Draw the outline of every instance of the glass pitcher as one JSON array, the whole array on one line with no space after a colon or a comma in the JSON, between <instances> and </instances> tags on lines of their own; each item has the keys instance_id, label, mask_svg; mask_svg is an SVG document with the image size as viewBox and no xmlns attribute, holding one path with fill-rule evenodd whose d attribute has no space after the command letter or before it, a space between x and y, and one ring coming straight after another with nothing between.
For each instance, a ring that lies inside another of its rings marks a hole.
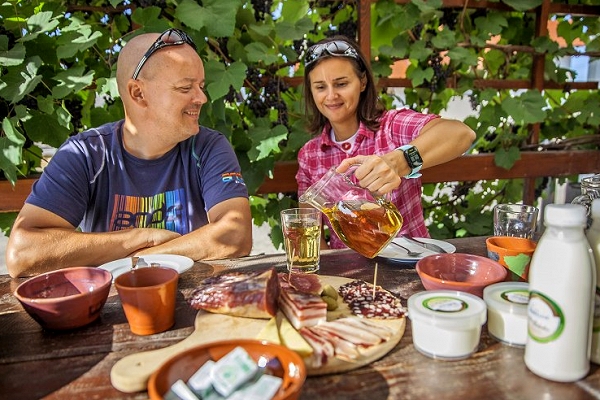
<instances>
[{"instance_id":1,"label":"glass pitcher","mask_svg":"<svg viewBox=\"0 0 600 400\"><path fill-rule=\"evenodd\" d=\"M307 203L320 210L327 216L334 231L348 247L369 258L377 256L389 243L396 235L402 226L403 218L393 203L359 186L354 177L354 167L343 173L336 172L334 166L318 181L314 184L299 198L300 202Z\"/></svg>"},{"instance_id":2,"label":"glass pitcher","mask_svg":"<svg viewBox=\"0 0 600 400\"><path fill-rule=\"evenodd\" d=\"M591 204L593 200L600 197L600 173L592 176L583 178L581 181L581 194L573 199L571 203L574 204L580 204L586 207L588 217L590 217L591 209Z\"/></svg>"}]
</instances>

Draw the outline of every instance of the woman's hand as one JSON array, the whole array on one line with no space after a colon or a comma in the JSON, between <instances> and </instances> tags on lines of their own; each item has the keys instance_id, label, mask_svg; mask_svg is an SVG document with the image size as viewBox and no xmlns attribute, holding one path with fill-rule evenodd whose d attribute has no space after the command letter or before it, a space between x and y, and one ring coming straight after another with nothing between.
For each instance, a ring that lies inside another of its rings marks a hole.
<instances>
[{"instance_id":1,"label":"woman's hand","mask_svg":"<svg viewBox=\"0 0 600 400\"><path fill-rule=\"evenodd\" d=\"M361 187L365 188L374 193L383 195L392 191L400 186L401 182L401 175L397 172L401 169L398 156L403 160L403 154L399 151L393 151L382 156L377 155L361 156L354 157L343 160L336 169L337 172L342 173L346 172L352 165L358 165L354 173Z\"/></svg>"}]
</instances>

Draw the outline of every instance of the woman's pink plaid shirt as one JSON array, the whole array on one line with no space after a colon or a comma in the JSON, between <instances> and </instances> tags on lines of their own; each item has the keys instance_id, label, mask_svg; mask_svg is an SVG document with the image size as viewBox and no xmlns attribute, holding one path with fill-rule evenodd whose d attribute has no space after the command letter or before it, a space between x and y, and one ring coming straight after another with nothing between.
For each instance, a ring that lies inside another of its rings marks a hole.
<instances>
[{"instance_id":1,"label":"woman's pink plaid shirt","mask_svg":"<svg viewBox=\"0 0 600 400\"><path fill-rule=\"evenodd\" d=\"M302 195L311 185L317 181L333 166L337 166L346 158L361 155L382 155L410 142L416 138L427 123L440 116L432 114L422 114L409 109L389 110L382 115L380 129L376 132L371 131L361 123L356 138L356 142L350 154L343 151L340 146L331 140L329 132L331 128L327 124L321 134L305 144L298 154L299 169L296 178L298 185L298 196ZM417 237L430 237L424 222L421 200L422 191L421 180L417 179L403 179L400 187L392 192L389 197L399 210L404 220L401 233ZM324 221L329 225L331 234L330 248L346 248L344 244L334 233L328 220Z\"/></svg>"}]
</instances>

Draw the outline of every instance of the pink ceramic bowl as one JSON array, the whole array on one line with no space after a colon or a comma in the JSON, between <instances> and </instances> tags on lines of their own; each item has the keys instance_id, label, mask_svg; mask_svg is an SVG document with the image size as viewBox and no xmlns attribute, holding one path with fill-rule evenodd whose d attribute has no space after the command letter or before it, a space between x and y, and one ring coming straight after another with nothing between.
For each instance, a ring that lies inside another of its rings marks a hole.
<instances>
[{"instance_id":1,"label":"pink ceramic bowl","mask_svg":"<svg viewBox=\"0 0 600 400\"><path fill-rule=\"evenodd\" d=\"M89 324L99 317L101 309L107 300L112 281L112 274L105 270L92 267L70 267L42 274L31 278L19 285L14 292L15 296L21 303L30 316L46 329L62 330L76 328Z\"/></svg>"},{"instance_id":2,"label":"pink ceramic bowl","mask_svg":"<svg viewBox=\"0 0 600 400\"><path fill-rule=\"evenodd\" d=\"M460 253L449 253L447 254L438 254L425 257L419 260L416 265L416 270L425 289L430 290L457 290L473 294L483 298L483 290L486 286L505 280L508 271L502 265L497 262L485 257L475 255Z\"/></svg>"}]
</instances>

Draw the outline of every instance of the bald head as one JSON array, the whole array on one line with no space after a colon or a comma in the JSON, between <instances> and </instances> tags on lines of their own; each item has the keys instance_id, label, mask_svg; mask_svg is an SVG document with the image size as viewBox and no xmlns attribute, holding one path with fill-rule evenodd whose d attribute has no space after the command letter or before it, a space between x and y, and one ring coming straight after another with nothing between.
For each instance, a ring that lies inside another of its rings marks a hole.
<instances>
[{"instance_id":1,"label":"bald head","mask_svg":"<svg viewBox=\"0 0 600 400\"><path fill-rule=\"evenodd\" d=\"M128 81L132 76L135 69L145 53L161 34L158 33L150 33L139 35L131 39L120 51L117 63L117 82L120 94L126 87Z\"/></svg>"}]
</instances>

